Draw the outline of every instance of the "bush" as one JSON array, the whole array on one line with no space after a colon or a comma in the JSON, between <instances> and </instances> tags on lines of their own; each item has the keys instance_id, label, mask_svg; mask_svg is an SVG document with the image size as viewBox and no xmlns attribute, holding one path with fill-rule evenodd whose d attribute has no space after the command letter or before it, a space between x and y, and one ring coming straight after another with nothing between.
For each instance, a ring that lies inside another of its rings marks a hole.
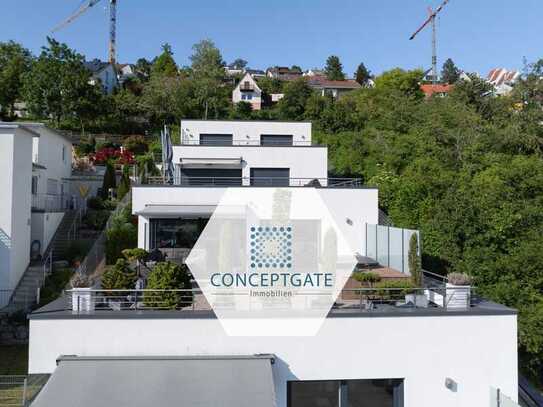
<instances>
[{"instance_id":1,"label":"bush","mask_svg":"<svg viewBox=\"0 0 543 407\"><path fill-rule=\"evenodd\" d=\"M137 227L132 222L132 217L130 213L130 207L125 208L112 219L111 223L111 227L106 233L106 264L114 264L117 260L119 258L123 257L122 251L126 249L130 249L137 246Z\"/></svg>"},{"instance_id":2,"label":"bush","mask_svg":"<svg viewBox=\"0 0 543 407\"><path fill-rule=\"evenodd\" d=\"M384 299L399 299L407 294L413 293L414 292L413 288L416 288L411 279L387 279L376 284L375 287L377 293ZM385 289L395 289L391 291Z\"/></svg>"},{"instance_id":3,"label":"bush","mask_svg":"<svg viewBox=\"0 0 543 407\"><path fill-rule=\"evenodd\" d=\"M87 201L87 208L95 210L100 210L104 209L104 202L102 198L98 196L90 197Z\"/></svg>"},{"instance_id":4,"label":"bush","mask_svg":"<svg viewBox=\"0 0 543 407\"><path fill-rule=\"evenodd\" d=\"M135 155L141 155L146 153L149 149L149 145L143 136L139 135L134 135L126 138L123 142L123 147L131 152Z\"/></svg>"},{"instance_id":5,"label":"bush","mask_svg":"<svg viewBox=\"0 0 543 407\"><path fill-rule=\"evenodd\" d=\"M72 269L68 268L63 268L54 270L53 273L46 278L43 286L40 292L40 301L39 306L45 305L59 297L59 296L62 291L67 285L73 273Z\"/></svg>"},{"instance_id":6,"label":"bush","mask_svg":"<svg viewBox=\"0 0 543 407\"><path fill-rule=\"evenodd\" d=\"M153 270L149 273L147 283L147 289L158 289L162 290L183 289L191 289L191 276L186 265L181 266L170 262L161 262L156 265ZM184 307L192 304L193 297L192 292L176 292L154 293L145 292L144 301L146 306L161 308L172 309Z\"/></svg>"},{"instance_id":7,"label":"bush","mask_svg":"<svg viewBox=\"0 0 543 407\"><path fill-rule=\"evenodd\" d=\"M88 228L95 230L102 230L104 227L110 215L110 212L106 210L88 210L85 216L84 221Z\"/></svg>"},{"instance_id":8,"label":"bush","mask_svg":"<svg viewBox=\"0 0 543 407\"><path fill-rule=\"evenodd\" d=\"M411 237L409 242L408 261L410 271L413 284L417 287L421 287L423 282L422 279L423 279L420 255L419 251L418 236L416 233L413 233Z\"/></svg>"},{"instance_id":9,"label":"bush","mask_svg":"<svg viewBox=\"0 0 543 407\"><path fill-rule=\"evenodd\" d=\"M102 276L101 285L104 290L124 289L133 289L137 280L136 274L129 266L128 262L124 259L118 259L115 265L107 269ZM116 295L115 293L109 292L108 295Z\"/></svg>"},{"instance_id":10,"label":"bush","mask_svg":"<svg viewBox=\"0 0 543 407\"><path fill-rule=\"evenodd\" d=\"M109 198L109 189L115 189L116 185L116 178L115 169L113 164L110 159L106 163L106 169L104 175L101 191L101 198L105 200Z\"/></svg>"},{"instance_id":11,"label":"bush","mask_svg":"<svg viewBox=\"0 0 543 407\"><path fill-rule=\"evenodd\" d=\"M90 248L90 243L87 241L78 240L80 241L73 241L68 248L66 252L66 259L70 264L74 264L75 262L83 260L87 253Z\"/></svg>"},{"instance_id":12,"label":"bush","mask_svg":"<svg viewBox=\"0 0 543 407\"><path fill-rule=\"evenodd\" d=\"M451 273L447 275L448 282L451 284L461 286L467 286L471 284L472 280L472 278L468 275L464 273L458 273L454 272L456 273Z\"/></svg>"},{"instance_id":13,"label":"bush","mask_svg":"<svg viewBox=\"0 0 543 407\"><path fill-rule=\"evenodd\" d=\"M127 164L123 166L122 174L117 191L117 199L120 200L125 196L128 192L130 188L130 183L129 172L130 168Z\"/></svg>"},{"instance_id":14,"label":"bush","mask_svg":"<svg viewBox=\"0 0 543 407\"><path fill-rule=\"evenodd\" d=\"M373 284L381 281L381 277L379 274L371 272L354 272L353 275L354 279L362 283L368 283L369 287L372 287Z\"/></svg>"}]
</instances>

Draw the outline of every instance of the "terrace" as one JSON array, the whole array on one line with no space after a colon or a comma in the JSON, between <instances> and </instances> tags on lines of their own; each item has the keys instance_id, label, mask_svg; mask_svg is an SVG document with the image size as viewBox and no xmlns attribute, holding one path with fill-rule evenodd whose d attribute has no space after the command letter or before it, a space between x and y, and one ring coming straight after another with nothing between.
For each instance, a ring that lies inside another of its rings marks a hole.
<instances>
[{"instance_id":1,"label":"terrace","mask_svg":"<svg viewBox=\"0 0 543 407\"><path fill-rule=\"evenodd\" d=\"M173 178L173 182L169 182L165 177L159 176L148 177L144 182L139 185L185 186L210 187L303 187L326 188L363 188L364 186L361 179L357 178L303 178L281 177L214 177L184 176L177 170Z\"/></svg>"}]
</instances>

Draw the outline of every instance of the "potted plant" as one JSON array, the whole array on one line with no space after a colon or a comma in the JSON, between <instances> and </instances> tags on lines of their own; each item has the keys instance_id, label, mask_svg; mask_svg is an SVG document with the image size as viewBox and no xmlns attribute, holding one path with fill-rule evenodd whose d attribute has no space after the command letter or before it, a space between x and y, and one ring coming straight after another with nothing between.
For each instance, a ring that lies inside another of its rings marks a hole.
<instances>
[{"instance_id":1,"label":"potted plant","mask_svg":"<svg viewBox=\"0 0 543 407\"><path fill-rule=\"evenodd\" d=\"M446 303L444 307L454 309L466 309L470 307L471 294L471 283L472 281L471 277L463 273L451 273L447 275L448 280L446 286Z\"/></svg>"},{"instance_id":2,"label":"potted plant","mask_svg":"<svg viewBox=\"0 0 543 407\"><path fill-rule=\"evenodd\" d=\"M95 306L94 297L92 290L91 283L88 277L78 273L71 279L72 307L72 311L77 313L86 312L90 312L94 311Z\"/></svg>"}]
</instances>

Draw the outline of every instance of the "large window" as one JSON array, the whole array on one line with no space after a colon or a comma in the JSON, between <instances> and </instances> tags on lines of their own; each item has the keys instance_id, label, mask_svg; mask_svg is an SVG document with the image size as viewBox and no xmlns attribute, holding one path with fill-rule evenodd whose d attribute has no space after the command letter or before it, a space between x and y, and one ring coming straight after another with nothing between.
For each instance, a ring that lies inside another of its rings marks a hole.
<instances>
[{"instance_id":1,"label":"large window","mask_svg":"<svg viewBox=\"0 0 543 407\"><path fill-rule=\"evenodd\" d=\"M150 249L163 248L192 248L203 230L209 219L203 218L195 219L150 219Z\"/></svg>"},{"instance_id":2,"label":"large window","mask_svg":"<svg viewBox=\"0 0 543 407\"><path fill-rule=\"evenodd\" d=\"M241 168L230 169L222 168L185 168L181 167L181 185L190 185L194 186L201 185L205 186L210 185L238 186L242 184L242 172Z\"/></svg>"},{"instance_id":3,"label":"large window","mask_svg":"<svg viewBox=\"0 0 543 407\"><path fill-rule=\"evenodd\" d=\"M372 380L366 379L364 380L340 380L318 381L294 381L288 382L287 393L288 402L287 407L403 407L403 380L399 379L380 379Z\"/></svg>"},{"instance_id":4,"label":"large window","mask_svg":"<svg viewBox=\"0 0 543 407\"><path fill-rule=\"evenodd\" d=\"M264 134L260 135L260 141L262 146L293 146L293 135L282 135Z\"/></svg>"},{"instance_id":5,"label":"large window","mask_svg":"<svg viewBox=\"0 0 543 407\"><path fill-rule=\"evenodd\" d=\"M233 144L233 134L200 134L200 145L208 145L227 146Z\"/></svg>"},{"instance_id":6,"label":"large window","mask_svg":"<svg viewBox=\"0 0 543 407\"><path fill-rule=\"evenodd\" d=\"M48 179L47 180L47 194L53 195L57 195L58 193L58 182L56 179L52 179L50 178Z\"/></svg>"},{"instance_id":7,"label":"large window","mask_svg":"<svg viewBox=\"0 0 543 407\"><path fill-rule=\"evenodd\" d=\"M289 168L251 168L250 173L250 180L252 186L267 186L282 187L290 185L290 172Z\"/></svg>"}]
</instances>

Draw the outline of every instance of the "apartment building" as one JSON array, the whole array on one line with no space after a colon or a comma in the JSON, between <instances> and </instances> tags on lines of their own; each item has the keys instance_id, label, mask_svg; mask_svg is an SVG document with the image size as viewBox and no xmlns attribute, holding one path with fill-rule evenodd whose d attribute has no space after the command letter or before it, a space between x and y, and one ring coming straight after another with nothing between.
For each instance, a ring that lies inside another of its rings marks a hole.
<instances>
[{"instance_id":1,"label":"apartment building","mask_svg":"<svg viewBox=\"0 0 543 407\"><path fill-rule=\"evenodd\" d=\"M0 123L0 139L2 143L0 150L0 159L3 177L0 178L0 188L5 194L1 202L1 219L0 226L2 238L2 254L0 258L3 265L0 269L0 289L5 293L11 292L17 285L29 264L32 257L38 257L44 253L71 202L68 192L68 184L71 173L72 153L72 142L67 138L40 123L18 123ZM9 295L1 295L1 307L9 300Z\"/></svg>"},{"instance_id":2,"label":"apartment building","mask_svg":"<svg viewBox=\"0 0 543 407\"><path fill-rule=\"evenodd\" d=\"M219 307L194 270L195 284L188 302L171 309L157 308L144 299L151 292L123 291L112 301L111 293L88 289L84 295L74 291L30 315L29 372L53 375L32 406L81 406L116 403L129 406L160 405L322 407L369 405L375 407L490 406L497 389L517 401L516 311L480 298L468 288L451 288L443 281L428 279L425 286L407 294L387 288L378 293L360 288L340 287L325 309L316 333L303 333L301 329L310 319L295 312L275 318L258 318L251 314L240 314L229 322L252 330L249 335L229 335ZM328 222L337 228L336 238L317 238L325 244L309 247L304 240L303 263L317 266L330 260L330 250L344 242L350 259L357 268L370 266L399 278L409 275L403 250L416 232L378 225L378 189L363 186L359 180L328 177L327 147L314 144L310 122L218 121L182 120L180 144L173 147L174 178L154 177L132 189L132 211L138 218L138 246L151 252L160 252L170 260L188 264L191 256L211 258L212 253L203 254L198 247L204 237L219 242L228 240L229 249L218 257L245 256L234 245L237 234L210 233L210 227L226 195L232 197L265 195L271 190L291 196L299 192L317 197L297 209L314 222L313 207L323 204L327 209ZM274 300L262 308L276 312L282 303ZM221 304L230 311L238 304L227 297ZM454 301L448 290L464 293ZM311 306L323 303L319 298Z\"/></svg>"}]
</instances>

